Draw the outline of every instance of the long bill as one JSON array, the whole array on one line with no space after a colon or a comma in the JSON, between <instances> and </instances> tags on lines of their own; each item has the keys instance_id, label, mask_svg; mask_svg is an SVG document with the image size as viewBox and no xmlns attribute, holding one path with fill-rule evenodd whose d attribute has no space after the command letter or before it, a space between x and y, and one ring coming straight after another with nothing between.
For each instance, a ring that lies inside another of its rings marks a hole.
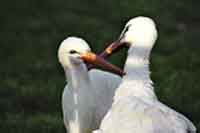
<instances>
[{"instance_id":1,"label":"long bill","mask_svg":"<svg viewBox=\"0 0 200 133\"><path fill-rule=\"evenodd\" d=\"M109 45L100 55L101 57L106 58L116 52L117 52L124 47L125 47L127 46L123 43L122 43L118 40L114 42Z\"/></svg>"},{"instance_id":2,"label":"long bill","mask_svg":"<svg viewBox=\"0 0 200 133\"><path fill-rule=\"evenodd\" d=\"M112 54L117 52L122 48L125 46L127 46L122 43L120 43L120 40L118 40L116 41L111 43L99 56L106 59L107 58L112 55ZM92 69L93 68L95 67L91 64L89 65L88 66L88 70Z\"/></svg>"},{"instance_id":3,"label":"long bill","mask_svg":"<svg viewBox=\"0 0 200 133\"><path fill-rule=\"evenodd\" d=\"M102 57L95 54L91 52L88 52L83 54L82 53L81 57L84 61L90 64L95 65L102 67L102 68L114 73L119 75L122 76L126 74L118 67L110 63L104 59Z\"/></svg>"},{"instance_id":4,"label":"long bill","mask_svg":"<svg viewBox=\"0 0 200 133\"><path fill-rule=\"evenodd\" d=\"M126 30L126 28L125 28L120 35L118 39L109 45L100 55L101 57L106 58L108 57L115 52L119 51L120 49L126 46L128 46L124 43L120 43L123 41L121 41L124 37Z\"/></svg>"}]
</instances>

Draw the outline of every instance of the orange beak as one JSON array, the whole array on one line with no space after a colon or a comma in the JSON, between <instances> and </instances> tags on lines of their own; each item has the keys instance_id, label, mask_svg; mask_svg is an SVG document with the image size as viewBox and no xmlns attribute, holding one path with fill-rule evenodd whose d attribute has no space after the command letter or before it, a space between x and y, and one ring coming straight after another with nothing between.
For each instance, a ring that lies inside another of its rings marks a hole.
<instances>
[{"instance_id":1,"label":"orange beak","mask_svg":"<svg viewBox=\"0 0 200 133\"><path fill-rule=\"evenodd\" d=\"M114 42L109 45L100 55L100 57L105 58L109 57L109 56L115 52L119 51L121 48L125 46L124 43L120 43L120 41L118 40Z\"/></svg>"},{"instance_id":2,"label":"orange beak","mask_svg":"<svg viewBox=\"0 0 200 133\"><path fill-rule=\"evenodd\" d=\"M95 65L97 65L103 68L104 69L105 69L121 76L123 76L125 73L120 68L112 64L105 60L101 57L91 52L87 52L87 53L81 55L81 60L82 58L85 62Z\"/></svg>"},{"instance_id":3,"label":"orange beak","mask_svg":"<svg viewBox=\"0 0 200 133\"><path fill-rule=\"evenodd\" d=\"M114 53L120 50L122 48L127 46L123 43L120 43L120 40L118 40L114 42L109 45L99 56L99 57L103 58L107 58L113 54ZM88 66L88 70L89 70L95 67L91 64L89 65Z\"/></svg>"}]
</instances>

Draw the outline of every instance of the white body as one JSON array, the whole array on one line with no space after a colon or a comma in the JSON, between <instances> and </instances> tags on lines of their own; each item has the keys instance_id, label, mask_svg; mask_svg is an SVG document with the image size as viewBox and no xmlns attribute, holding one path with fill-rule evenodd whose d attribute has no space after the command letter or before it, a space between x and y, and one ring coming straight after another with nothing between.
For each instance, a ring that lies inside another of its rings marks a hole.
<instances>
[{"instance_id":1,"label":"white body","mask_svg":"<svg viewBox=\"0 0 200 133\"><path fill-rule=\"evenodd\" d=\"M102 119L108 110L111 106L114 94L116 89L121 82L121 78L118 76L101 70L93 69L88 72L86 65L80 57L81 53L86 53L90 51L88 44L83 40L79 38L75 37L70 37L63 41L59 48L58 53L58 58L64 69L67 80L68 83L64 89L62 97L62 107L64 123L68 133L91 133L93 130L98 128Z\"/></svg>"},{"instance_id":2,"label":"white body","mask_svg":"<svg viewBox=\"0 0 200 133\"><path fill-rule=\"evenodd\" d=\"M165 105L160 102L157 98L154 92L153 84L150 78L149 65L149 56L154 43L157 37L156 29L152 20L148 18L139 17L139 20L133 20L127 24L133 24L133 30L128 32L125 36L123 42L128 40L131 44L128 52L128 56L126 62L124 70L126 73L122 80L122 82L118 88L117 88L113 103L111 108L103 119L99 130L94 131L94 133L190 133L188 132L195 133L196 129L192 122L185 117L181 114L177 112ZM136 38L130 39L131 35L134 34L134 37L141 37L133 32L140 32L142 40ZM145 31L144 34L140 31ZM139 30L137 26L141 27ZM147 31L144 30L148 29Z\"/></svg>"},{"instance_id":3,"label":"white body","mask_svg":"<svg viewBox=\"0 0 200 133\"><path fill-rule=\"evenodd\" d=\"M121 81L121 78L118 76L110 73L95 69L92 70L88 72L88 74L89 79L87 83L87 84L79 82L81 86L76 86L76 89L70 82L64 89L62 99L62 104L63 114L65 126L68 130L69 133L89 133L93 131L91 130L97 129L99 126L101 121L108 110L111 106L114 93ZM81 77L76 77L79 78Z\"/></svg>"}]
</instances>

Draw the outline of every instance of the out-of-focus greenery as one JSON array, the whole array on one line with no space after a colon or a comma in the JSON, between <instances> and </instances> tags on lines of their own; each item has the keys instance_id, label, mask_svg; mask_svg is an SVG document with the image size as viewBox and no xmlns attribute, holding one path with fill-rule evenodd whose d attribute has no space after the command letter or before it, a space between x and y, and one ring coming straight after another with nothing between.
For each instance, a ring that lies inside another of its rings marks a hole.
<instances>
[{"instance_id":1,"label":"out-of-focus greenery","mask_svg":"<svg viewBox=\"0 0 200 133\"><path fill-rule=\"evenodd\" d=\"M198 40L200 37L200 1L190 0L115 0L17 0L1 1L0 8L0 98L0 133L7 133L64 133L65 131L62 121L61 108L60 101L63 89L66 83L63 71L57 60L57 49L61 41L69 36L80 36L87 40L95 52L99 52L103 50L108 43L117 38L126 22L132 17L140 15L150 16L156 21L159 32L159 38L152 52L151 64L152 78L155 83L155 89L160 100L182 113L192 120L200 130L200 68L200 46ZM114 55L111 59L112 63L122 66L125 59L125 51Z\"/></svg>"}]
</instances>

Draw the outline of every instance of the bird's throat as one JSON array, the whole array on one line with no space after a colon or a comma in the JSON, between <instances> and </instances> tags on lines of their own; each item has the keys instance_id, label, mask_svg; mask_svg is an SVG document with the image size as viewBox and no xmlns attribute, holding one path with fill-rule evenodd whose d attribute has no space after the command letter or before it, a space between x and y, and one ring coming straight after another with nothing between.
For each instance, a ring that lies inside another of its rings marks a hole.
<instances>
[{"instance_id":1,"label":"bird's throat","mask_svg":"<svg viewBox=\"0 0 200 133\"><path fill-rule=\"evenodd\" d=\"M79 64L81 65L71 68L65 69L65 73L68 84L72 84L70 85L74 88L72 89L81 88L83 87L81 86L89 85L90 83L88 72L87 68L86 68L85 64Z\"/></svg>"},{"instance_id":2,"label":"bird's throat","mask_svg":"<svg viewBox=\"0 0 200 133\"><path fill-rule=\"evenodd\" d=\"M146 49L139 47L131 47L128 52L128 54L125 65L124 70L126 73L126 74L123 78L122 84L121 84L117 90L115 97L115 99L120 99L118 98L125 97L131 95L137 96L140 97L144 97L153 99L155 98L156 100L156 94L155 96L154 90L152 85L153 83L150 77L149 64L149 51Z\"/></svg>"},{"instance_id":3,"label":"bird's throat","mask_svg":"<svg viewBox=\"0 0 200 133\"><path fill-rule=\"evenodd\" d=\"M70 89L71 95L71 103L69 108L71 108L72 113L68 116L70 120L69 127L69 133L86 133L85 131L89 129L91 129L93 114L94 113L88 110L94 110L92 109L94 106L93 101L93 97L94 96L90 95L92 87L90 83L89 76L86 66L80 66L74 68L65 70L66 75L68 84L69 85L68 89Z\"/></svg>"}]
</instances>

